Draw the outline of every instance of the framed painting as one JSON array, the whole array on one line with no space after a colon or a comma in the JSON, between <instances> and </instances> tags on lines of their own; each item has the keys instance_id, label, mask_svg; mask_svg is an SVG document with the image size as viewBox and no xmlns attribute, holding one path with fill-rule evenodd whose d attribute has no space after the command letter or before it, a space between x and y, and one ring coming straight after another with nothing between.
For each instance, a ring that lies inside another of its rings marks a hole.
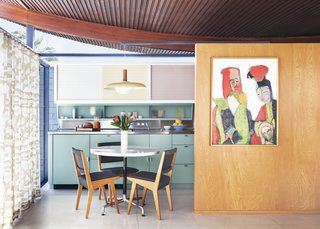
<instances>
[{"instance_id":1,"label":"framed painting","mask_svg":"<svg viewBox=\"0 0 320 229\"><path fill-rule=\"evenodd\" d=\"M278 141L278 103L278 58L212 58L211 93L212 102L211 105L211 145L277 145Z\"/></svg>"}]
</instances>

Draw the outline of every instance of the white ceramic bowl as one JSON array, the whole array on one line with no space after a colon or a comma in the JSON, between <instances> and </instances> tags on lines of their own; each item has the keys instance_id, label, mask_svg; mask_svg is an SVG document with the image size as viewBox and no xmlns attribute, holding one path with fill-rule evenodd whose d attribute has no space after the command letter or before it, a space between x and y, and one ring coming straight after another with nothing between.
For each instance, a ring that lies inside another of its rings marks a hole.
<instances>
[{"instance_id":1,"label":"white ceramic bowl","mask_svg":"<svg viewBox=\"0 0 320 229\"><path fill-rule=\"evenodd\" d=\"M164 126L165 131L166 130L170 130L171 128L171 126Z\"/></svg>"}]
</instances>

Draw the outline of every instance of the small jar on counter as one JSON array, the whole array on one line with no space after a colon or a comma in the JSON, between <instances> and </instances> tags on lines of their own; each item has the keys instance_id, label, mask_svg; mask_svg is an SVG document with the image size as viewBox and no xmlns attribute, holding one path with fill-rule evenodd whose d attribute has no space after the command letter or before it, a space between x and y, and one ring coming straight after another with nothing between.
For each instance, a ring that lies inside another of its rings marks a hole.
<instances>
[{"instance_id":1,"label":"small jar on counter","mask_svg":"<svg viewBox=\"0 0 320 229\"><path fill-rule=\"evenodd\" d=\"M94 119L93 126L94 129L100 129L100 123L99 119Z\"/></svg>"}]
</instances>

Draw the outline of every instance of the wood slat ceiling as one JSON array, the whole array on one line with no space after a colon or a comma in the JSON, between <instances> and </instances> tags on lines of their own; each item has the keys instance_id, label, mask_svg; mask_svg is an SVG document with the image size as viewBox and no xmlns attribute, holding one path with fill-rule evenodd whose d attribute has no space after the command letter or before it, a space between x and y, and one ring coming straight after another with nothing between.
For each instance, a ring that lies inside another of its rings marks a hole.
<instances>
[{"instance_id":1,"label":"wood slat ceiling","mask_svg":"<svg viewBox=\"0 0 320 229\"><path fill-rule=\"evenodd\" d=\"M230 37L235 40L243 38L264 38L276 38L278 39L290 37L320 37L320 0L0 0L0 2L11 4L22 7L31 11L105 25L168 34L176 34L198 36L218 37L225 38L230 41ZM106 40L104 41L91 39L59 33L59 31L51 31L51 33L71 39L112 48L121 48L122 46ZM164 52L164 50L159 50L145 46L140 48L136 45L129 48L133 50L150 53ZM167 50L167 52L180 54L191 53L188 51Z\"/></svg>"}]
</instances>

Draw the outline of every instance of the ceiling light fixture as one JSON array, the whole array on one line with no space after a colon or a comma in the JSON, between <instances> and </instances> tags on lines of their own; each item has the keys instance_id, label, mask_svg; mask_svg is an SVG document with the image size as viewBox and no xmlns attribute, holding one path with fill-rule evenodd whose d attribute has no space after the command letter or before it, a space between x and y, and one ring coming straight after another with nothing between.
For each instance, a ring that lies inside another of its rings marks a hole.
<instances>
[{"instance_id":1,"label":"ceiling light fixture","mask_svg":"<svg viewBox=\"0 0 320 229\"><path fill-rule=\"evenodd\" d=\"M105 86L105 89L114 89L117 93L122 94L128 94L132 92L132 91L136 89L140 89L146 87L144 84L136 82L133 82L127 81L127 69L123 69L123 81L121 82L111 83Z\"/></svg>"}]
</instances>

